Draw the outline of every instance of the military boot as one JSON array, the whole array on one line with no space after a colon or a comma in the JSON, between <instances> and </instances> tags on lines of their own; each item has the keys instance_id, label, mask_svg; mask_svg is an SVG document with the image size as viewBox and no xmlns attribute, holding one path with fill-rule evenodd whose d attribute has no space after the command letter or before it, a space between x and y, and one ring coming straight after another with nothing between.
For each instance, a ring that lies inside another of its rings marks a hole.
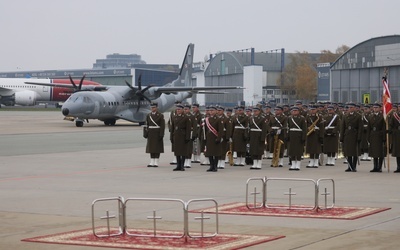
<instances>
[{"instance_id":1,"label":"military boot","mask_svg":"<svg viewBox=\"0 0 400 250\"><path fill-rule=\"evenodd\" d=\"M379 157L378 160L377 171L375 172L382 172L382 167L384 159L384 157Z\"/></svg>"},{"instance_id":2,"label":"military boot","mask_svg":"<svg viewBox=\"0 0 400 250\"><path fill-rule=\"evenodd\" d=\"M393 172L396 173L400 173L400 157L396 157L397 167L397 169Z\"/></svg>"},{"instance_id":3,"label":"military boot","mask_svg":"<svg viewBox=\"0 0 400 250\"><path fill-rule=\"evenodd\" d=\"M373 169L369 171L372 172L379 172L377 171L378 169L378 158L373 158Z\"/></svg>"},{"instance_id":4,"label":"military boot","mask_svg":"<svg viewBox=\"0 0 400 250\"><path fill-rule=\"evenodd\" d=\"M352 161L353 163L352 158L351 156L348 156L346 160L347 165L348 163L348 168L344 171L347 172L352 172L353 168L352 170L353 166L352 168Z\"/></svg>"},{"instance_id":5,"label":"military boot","mask_svg":"<svg viewBox=\"0 0 400 250\"><path fill-rule=\"evenodd\" d=\"M352 172L357 172L357 166L358 160L358 156L353 156Z\"/></svg>"},{"instance_id":6,"label":"military boot","mask_svg":"<svg viewBox=\"0 0 400 250\"><path fill-rule=\"evenodd\" d=\"M209 157L210 166L208 170L206 171L208 172L212 172L213 171L214 161L213 157Z\"/></svg>"}]
</instances>

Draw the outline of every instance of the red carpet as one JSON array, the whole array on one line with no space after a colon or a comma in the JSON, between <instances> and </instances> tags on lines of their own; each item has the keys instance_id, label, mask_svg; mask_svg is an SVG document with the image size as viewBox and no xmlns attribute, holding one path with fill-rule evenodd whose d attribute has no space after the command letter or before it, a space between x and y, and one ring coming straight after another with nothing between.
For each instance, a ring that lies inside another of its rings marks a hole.
<instances>
[{"instance_id":1,"label":"red carpet","mask_svg":"<svg viewBox=\"0 0 400 250\"><path fill-rule=\"evenodd\" d=\"M195 238L197 239L188 238L186 243L184 238L180 239L164 238L136 237L126 235L106 238L98 238L93 235L92 229L87 229L85 230L75 231L57 234L24 239L21 241L32 242L47 243L73 245L91 246L113 248L140 249L192 249L213 249L217 250L224 249L239 249L267 242L285 237L285 236L251 235L225 234L219 234L212 238ZM181 235L183 232L163 231L162 234L167 235ZM134 233L148 234L152 234L153 230L142 229ZM96 229L97 233L101 232L102 228ZM107 231L105 227L103 231Z\"/></svg>"},{"instance_id":2,"label":"red carpet","mask_svg":"<svg viewBox=\"0 0 400 250\"><path fill-rule=\"evenodd\" d=\"M316 210L291 210L283 208L282 209L276 208L266 208L248 209L244 203L229 203L231 204L219 205L218 208L218 213L221 214L242 215L265 216L278 216L287 217L310 218L335 219L352 220L388 210L391 208L381 208L359 207L341 207L335 206L334 208L315 211ZM189 211L192 212L199 213L203 211L205 213L215 213L215 207L210 208L200 209ZM294 207L304 207L306 206L291 206Z\"/></svg>"}]
</instances>

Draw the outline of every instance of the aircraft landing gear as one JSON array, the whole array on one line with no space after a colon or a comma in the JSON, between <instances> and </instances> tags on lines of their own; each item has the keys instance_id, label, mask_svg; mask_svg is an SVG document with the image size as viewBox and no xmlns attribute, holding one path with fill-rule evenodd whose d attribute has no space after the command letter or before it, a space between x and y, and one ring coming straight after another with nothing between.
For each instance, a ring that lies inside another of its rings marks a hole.
<instances>
[{"instance_id":1,"label":"aircraft landing gear","mask_svg":"<svg viewBox=\"0 0 400 250\"><path fill-rule=\"evenodd\" d=\"M76 127L83 127L83 121L81 120L77 120L75 121Z\"/></svg>"},{"instance_id":2,"label":"aircraft landing gear","mask_svg":"<svg viewBox=\"0 0 400 250\"><path fill-rule=\"evenodd\" d=\"M116 124L116 120L114 119L107 119L109 120L105 120L104 123L106 126L114 126Z\"/></svg>"}]
</instances>

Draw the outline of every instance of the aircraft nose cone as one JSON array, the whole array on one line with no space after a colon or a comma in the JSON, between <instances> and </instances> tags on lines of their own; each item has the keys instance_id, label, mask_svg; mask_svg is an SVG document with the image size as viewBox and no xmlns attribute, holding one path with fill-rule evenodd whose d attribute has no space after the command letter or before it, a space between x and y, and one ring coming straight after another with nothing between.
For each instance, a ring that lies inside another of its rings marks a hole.
<instances>
[{"instance_id":1,"label":"aircraft nose cone","mask_svg":"<svg viewBox=\"0 0 400 250\"><path fill-rule=\"evenodd\" d=\"M64 108L63 110L62 108L62 113L65 117L66 116L69 114L69 109L68 108Z\"/></svg>"}]
</instances>

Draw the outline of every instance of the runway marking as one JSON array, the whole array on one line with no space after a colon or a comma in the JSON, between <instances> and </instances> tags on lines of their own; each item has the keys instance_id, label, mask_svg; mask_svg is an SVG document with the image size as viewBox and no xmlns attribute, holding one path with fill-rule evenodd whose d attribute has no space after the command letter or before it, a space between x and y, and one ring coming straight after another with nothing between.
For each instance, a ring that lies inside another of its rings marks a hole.
<instances>
[{"instance_id":1,"label":"runway marking","mask_svg":"<svg viewBox=\"0 0 400 250\"><path fill-rule=\"evenodd\" d=\"M34 179L42 179L56 177L65 177L79 175L90 174L95 173L110 172L124 170L128 170L136 168L145 168L145 166L137 166L135 167L116 168L114 169L105 169L101 170L85 171L75 172L67 174L56 174L44 175L34 176L18 177L14 177L10 178L0 179L0 182L17 181L29 180Z\"/></svg>"}]
</instances>

